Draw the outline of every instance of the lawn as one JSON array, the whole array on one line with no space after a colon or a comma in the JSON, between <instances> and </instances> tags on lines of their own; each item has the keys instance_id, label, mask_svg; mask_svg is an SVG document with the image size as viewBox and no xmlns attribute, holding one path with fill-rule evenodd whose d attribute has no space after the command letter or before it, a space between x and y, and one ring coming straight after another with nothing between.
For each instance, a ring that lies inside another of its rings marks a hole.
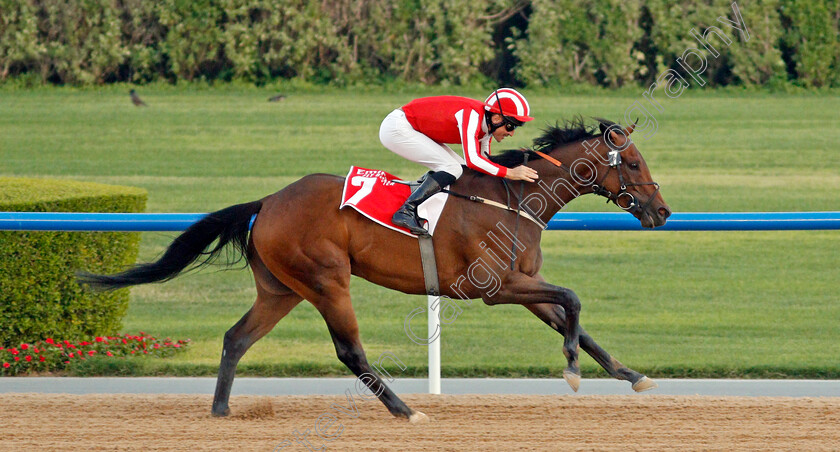
<instances>
[{"instance_id":1,"label":"lawn","mask_svg":"<svg viewBox=\"0 0 840 452\"><path fill-rule=\"evenodd\" d=\"M264 196L311 172L345 174L350 165L382 169L407 178L419 176L425 170L390 153L378 141L378 124L389 111L415 97L438 91L357 93L341 90L290 90L282 103L265 102L275 90L241 87L142 87L138 90L150 108L133 108L124 86L91 89L43 88L26 91L0 89L0 176L51 177L144 187L149 193L148 212L205 212ZM543 273L549 281L576 290L582 301L581 323L602 346L625 364L653 376L840 377L840 256L840 231L787 232L545 232ZM840 190L840 120L838 95L788 95L690 92L677 99L661 100L664 110L655 114L660 129L652 138L636 141L673 211L784 211L837 210ZM209 269L164 284L134 287L124 330L193 340L189 352L168 360L128 362L115 367L97 363L77 372L191 375L215 374L224 332L245 313L255 297L250 272ZM443 376L558 376L564 366L560 337L520 306L489 307L476 300L443 333ZM327 329L312 305L303 302L241 360L240 375L350 375L335 357ZM390 351L409 367L398 375L425 376L426 348L412 343L403 330L405 316L425 302L425 297L403 295L354 279L352 292L362 337L370 359ZM621 120L625 109L642 96L627 92L578 95L525 90L537 120L494 149L527 146L545 124L577 114ZM175 233L143 233L141 261L154 259L172 239ZM592 195L570 203L567 210L618 211ZM585 376L606 376L586 355L581 362ZM485 93L451 90L477 99ZM417 316L415 330L424 332L423 316Z\"/></svg>"}]
</instances>

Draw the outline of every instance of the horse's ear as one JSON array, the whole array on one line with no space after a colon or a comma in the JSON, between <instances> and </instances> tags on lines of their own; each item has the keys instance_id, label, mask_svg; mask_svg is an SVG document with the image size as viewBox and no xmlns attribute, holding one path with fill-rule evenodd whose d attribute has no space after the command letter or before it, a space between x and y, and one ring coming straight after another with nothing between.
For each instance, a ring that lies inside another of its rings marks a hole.
<instances>
[{"instance_id":1,"label":"horse's ear","mask_svg":"<svg viewBox=\"0 0 840 452\"><path fill-rule=\"evenodd\" d=\"M634 130L636 125L635 122L628 127L624 129L624 132L625 136L629 136Z\"/></svg>"},{"instance_id":2,"label":"horse's ear","mask_svg":"<svg viewBox=\"0 0 840 452\"><path fill-rule=\"evenodd\" d=\"M619 147L623 147L626 142L628 138L628 133L617 127L610 131L610 139L614 145ZM623 132L620 134L615 130Z\"/></svg>"}]
</instances>

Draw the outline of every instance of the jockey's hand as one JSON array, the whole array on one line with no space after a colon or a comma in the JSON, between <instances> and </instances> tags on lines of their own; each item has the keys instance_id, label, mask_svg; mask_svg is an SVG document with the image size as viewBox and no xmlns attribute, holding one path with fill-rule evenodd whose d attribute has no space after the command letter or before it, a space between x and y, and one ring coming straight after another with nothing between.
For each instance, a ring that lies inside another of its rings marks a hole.
<instances>
[{"instance_id":1,"label":"jockey's hand","mask_svg":"<svg viewBox=\"0 0 840 452\"><path fill-rule=\"evenodd\" d=\"M523 165L521 165L514 168L509 169L506 174L505 178L513 180L522 180L530 182L534 182L538 178L538 174L535 169Z\"/></svg>"}]
</instances>

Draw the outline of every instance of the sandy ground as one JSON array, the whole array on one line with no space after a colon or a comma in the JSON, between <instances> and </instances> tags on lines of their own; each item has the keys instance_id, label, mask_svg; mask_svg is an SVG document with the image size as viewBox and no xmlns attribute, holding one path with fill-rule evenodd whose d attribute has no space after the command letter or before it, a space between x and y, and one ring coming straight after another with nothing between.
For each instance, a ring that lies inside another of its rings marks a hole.
<instances>
[{"instance_id":1,"label":"sandy ground","mask_svg":"<svg viewBox=\"0 0 840 452\"><path fill-rule=\"evenodd\" d=\"M402 398L411 406L428 414L431 422L415 425L392 417L378 401L366 399L353 392L349 397L323 396L233 397L231 417L214 419L209 413L212 396L178 395L96 395L0 394L0 451L199 451L224 450L243 451L358 450L428 451L637 450L840 450L840 398L806 398L675 396L633 396L409 395ZM317 434L319 426L323 435L331 438L329 442Z\"/></svg>"}]
</instances>

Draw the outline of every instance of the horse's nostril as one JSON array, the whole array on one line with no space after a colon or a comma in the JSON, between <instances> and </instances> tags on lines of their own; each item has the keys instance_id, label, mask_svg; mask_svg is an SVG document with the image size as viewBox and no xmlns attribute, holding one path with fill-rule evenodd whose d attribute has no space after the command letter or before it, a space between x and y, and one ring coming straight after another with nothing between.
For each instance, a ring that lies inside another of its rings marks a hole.
<instances>
[{"instance_id":1,"label":"horse's nostril","mask_svg":"<svg viewBox=\"0 0 840 452\"><path fill-rule=\"evenodd\" d=\"M659 215L666 219L671 215L671 211L665 207L660 207L658 210Z\"/></svg>"}]
</instances>

